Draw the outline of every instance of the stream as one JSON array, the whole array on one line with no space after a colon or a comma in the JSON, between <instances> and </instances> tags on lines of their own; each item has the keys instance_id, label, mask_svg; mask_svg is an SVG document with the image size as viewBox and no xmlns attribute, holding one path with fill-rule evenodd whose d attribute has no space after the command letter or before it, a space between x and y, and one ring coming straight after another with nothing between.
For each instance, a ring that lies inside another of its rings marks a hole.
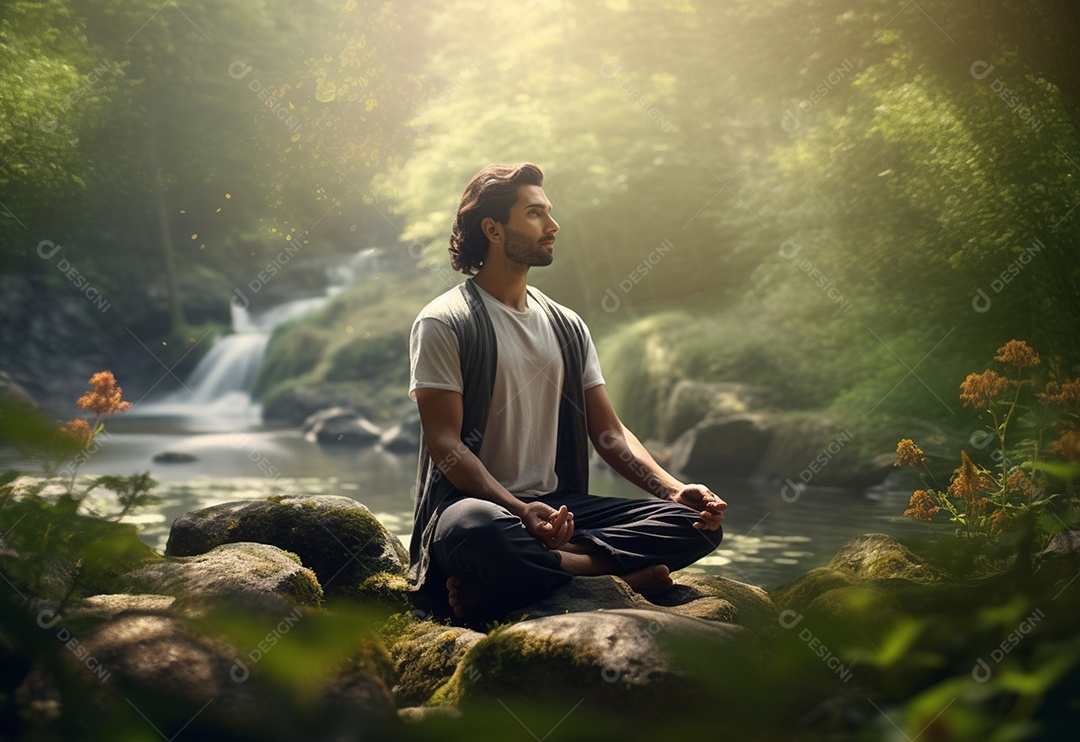
<instances>
[{"instance_id":1,"label":"stream","mask_svg":"<svg viewBox=\"0 0 1080 742\"><path fill-rule=\"evenodd\" d=\"M250 396L271 332L282 323L318 310L347 285L371 273L378 259L377 251L367 250L329 272L325 294L289 301L256 314L234 305L232 311L233 333L218 339L179 389L143 401L127 413L110 417L91 457L80 468L81 477L149 471L159 483L160 504L132 514L124 520L136 524L144 541L163 552L172 520L185 512L225 502L279 494L342 495L364 503L407 546L411 530L416 454L391 454L378 449L325 446L306 440L298 429L263 425L260 407ZM772 589L823 563L850 537L868 532L929 537L927 526L901 517L911 492L879 487L862 492L808 486L793 503L781 498L780 483L727 479L719 472L704 482L729 503L722 547L690 568ZM590 490L598 495L649 498L602 464L593 468ZM191 455L194 461L159 464L153 457L166 452ZM36 468L0 452L0 468L17 467L32 473ZM98 497L97 507L105 511L117 509Z\"/></svg>"}]
</instances>

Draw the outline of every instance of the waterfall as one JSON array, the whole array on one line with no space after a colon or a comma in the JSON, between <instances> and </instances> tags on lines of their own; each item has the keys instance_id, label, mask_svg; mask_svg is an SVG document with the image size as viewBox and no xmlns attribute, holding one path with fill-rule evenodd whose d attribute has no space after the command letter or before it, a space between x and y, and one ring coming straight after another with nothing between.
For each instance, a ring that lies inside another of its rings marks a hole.
<instances>
[{"instance_id":1,"label":"waterfall","mask_svg":"<svg viewBox=\"0 0 1080 742\"><path fill-rule=\"evenodd\" d=\"M328 284L325 294L288 301L253 315L247 306L241 306L235 301L230 303L232 333L216 339L209 351L202 357L189 377L183 381L181 387L158 398L141 403L133 410L134 414L191 418L207 424L227 425L256 424L261 421L261 405L250 397L272 333L279 325L319 310L347 285L362 277L378 265L382 251L370 248L359 252L344 264L338 263L325 268Z\"/></svg>"}]
</instances>

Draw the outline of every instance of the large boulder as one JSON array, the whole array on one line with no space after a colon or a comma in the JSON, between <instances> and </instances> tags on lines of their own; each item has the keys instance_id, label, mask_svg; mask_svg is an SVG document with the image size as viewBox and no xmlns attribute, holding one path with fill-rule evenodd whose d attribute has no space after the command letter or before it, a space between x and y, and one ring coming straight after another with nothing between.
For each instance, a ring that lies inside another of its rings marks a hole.
<instances>
[{"instance_id":1,"label":"large boulder","mask_svg":"<svg viewBox=\"0 0 1080 742\"><path fill-rule=\"evenodd\" d=\"M773 434L773 427L768 417L762 414L753 413L706 419L681 435L671 446L670 457L670 467L692 478L705 478L721 472L727 477L751 476L757 472L759 462L769 447Z\"/></svg>"},{"instance_id":2,"label":"large boulder","mask_svg":"<svg viewBox=\"0 0 1080 742\"><path fill-rule=\"evenodd\" d=\"M572 704L587 696L593 709L624 714L628 712L647 718L669 718L671 708L715 707L731 700L716 688L726 678L733 684L760 659L753 635L745 628L654 610L622 609L566 614L524 621L492 633L469 649L450 681L435 694L432 704L466 704L486 701ZM692 667L702 671L707 666L714 675L708 683L694 680Z\"/></svg>"},{"instance_id":3,"label":"large boulder","mask_svg":"<svg viewBox=\"0 0 1080 742\"><path fill-rule=\"evenodd\" d=\"M657 609L654 605L632 589L622 580L610 575L599 576L575 576L540 600L508 614L504 620L513 622L550 616L591 611L602 609Z\"/></svg>"},{"instance_id":4,"label":"large boulder","mask_svg":"<svg viewBox=\"0 0 1080 742\"><path fill-rule=\"evenodd\" d=\"M864 534L848 540L833 557L827 566L856 579L866 580L881 579L899 579L923 582L937 582L948 575L917 555L893 537L883 534Z\"/></svg>"},{"instance_id":5,"label":"large boulder","mask_svg":"<svg viewBox=\"0 0 1080 742\"><path fill-rule=\"evenodd\" d=\"M659 438L664 441L670 442L708 418L720 418L732 415L739 415L767 408L774 400L775 394L767 388L737 383L711 382L684 379L676 383L667 397L659 406L657 418Z\"/></svg>"},{"instance_id":6,"label":"large boulder","mask_svg":"<svg viewBox=\"0 0 1080 742\"><path fill-rule=\"evenodd\" d=\"M685 615L696 615L700 617L728 621L753 629L771 627L776 621L777 609L765 591L760 588L720 576L704 574L688 573L676 575L673 588L651 596L648 601L661 606L666 606ZM730 607L730 615L724 618L714 617L702 612L729 611L724 605Z\"/></svg>"},{"instance_id":7,"label":"large boulder","mask_svg":"<svg viewBox=\"0 0 1080 742\"><path fill-rule=\"evenodd\" d=\"M462 627L449 626L429 620L420 620L414 613L395 615L384 627L381 634L396 668L397 679L392 690L396 701L400 707L419 706L426 702L439 687L449 679L468 650L475 644L485 638L485 634Z\"/></svg>"},{"instance_id":8,"label":"large boulder","mask_svg":"<svg viewBox=\"0 0 1080 742\"><path fill-rule=\"evenodd\" d=\"M121 578L133 592L137 592L180 596L193 595L269 594L280 596L300 605L317 606L322 602L323 592L314 573L277 547L258 543L233 543L220 546L198 556L174 558L161 563L148 565Z\"/></svg>"},{"instance_id":9,"label":"large boulder","mask_svg":"<svg viewBox=\"0 0 1080 742\"><path fill-rule=\"evenodd\" d=\"M391 453L416 454L419 450L422 431L422 426L418 410L412 408L405 414L405 419L384 431L379 441L380 448Z\"/></svg>"},{"instance_id":10,"label":"large boulder","mask_svg":"<svg viewBox=\"0 0 1080 742\"><path fill-rule=\"evenodd\" d=\"M304 565L314 571L327 595L364 597L373 591L377 598L392 576L403 576L407 570L408 554L401 542L383 526L369 509L352 499L338 496L274 496L263 500L251 500L226 503L187 513L177 518L172 525L166 551L168 556L186 556L204 553L221 544L248 541L273 545L298 555Z\"/></svg>"},{"instance_id":11,"label":"large boulder","mask_svg":"<svg viewBox=\"0 0 1080 742\"><path fill-rule=\"evenodd\" d=\"M310 736L314 729L357 728L397 719L388 685L394 672L382 645L371 641L361 642L335 665L313 676L309 665L303 682L266 670L271 651L290 637L278 635L256 663L249 658L249 646L213 631L215 624L198 625L168 612L123 613L75 637L63 624L48 627L73 649L57 653L57 663L36 665L16 694L23 718L43 733L62 711L70 733L72 725L88 737L91 726L102 718L132 720L139 733L145 735L142 718L174 735L182 728L192 739L232 736L284 739ZM267 628L257 627L260 635L278 625L280 615L244 614L258 625L264 617Z\"/></svg>"},{"instance_id":12,"label":"large boulder","mask_svg":"<svg viewBox=\"0 0 1080 742\"><path fill-rule=\"evenodd\" d=\"M336 407L315 412L304 421L302 428L306 440L323 444L336 444L358 446L372 445L379 442L383 434L382 430L363 415L355 410L347 408Z\"/></svg>"}]
</instances>

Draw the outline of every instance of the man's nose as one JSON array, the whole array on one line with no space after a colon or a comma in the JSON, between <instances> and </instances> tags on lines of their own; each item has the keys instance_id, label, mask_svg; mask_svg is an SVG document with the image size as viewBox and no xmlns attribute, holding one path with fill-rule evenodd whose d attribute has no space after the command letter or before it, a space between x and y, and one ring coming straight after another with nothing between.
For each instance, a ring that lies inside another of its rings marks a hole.
<instances>
[{"instance_id":1,"label":"man's nose","mask_svg":"<svg viewBox=\"0 0 1080 742\"><path fill-rule=\"evenodd\" d=\"M554 219L549 216L548 219L550 223L549 231L553 233L559 231L560 228L558 223Z\"/></svg>"}]
</instances>

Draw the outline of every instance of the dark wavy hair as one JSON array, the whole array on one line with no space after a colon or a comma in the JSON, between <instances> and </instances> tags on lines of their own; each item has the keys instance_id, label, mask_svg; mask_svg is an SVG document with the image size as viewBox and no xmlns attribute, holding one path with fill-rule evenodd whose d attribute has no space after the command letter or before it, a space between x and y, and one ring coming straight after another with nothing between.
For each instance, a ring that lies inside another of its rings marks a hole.
<instances>
[{"instance_id":1,"label":"dark wavy hair","mask_svg":"<svg viewBox=\"0 0 1080 742\"><path fill-rule=\"evenodd\" d=\"M467 275L474 275L486 257L489 245L480 225L484 218L489 217L503 224L508 223L510 209L518 199L518 187L522 185L543 185L543 174L539 167L531 163L521 163L516 165L492 164L485 167L472 178L464 190L456 215L450 239L449 251L452 268Z\"/></svg>"}]
</instances>

